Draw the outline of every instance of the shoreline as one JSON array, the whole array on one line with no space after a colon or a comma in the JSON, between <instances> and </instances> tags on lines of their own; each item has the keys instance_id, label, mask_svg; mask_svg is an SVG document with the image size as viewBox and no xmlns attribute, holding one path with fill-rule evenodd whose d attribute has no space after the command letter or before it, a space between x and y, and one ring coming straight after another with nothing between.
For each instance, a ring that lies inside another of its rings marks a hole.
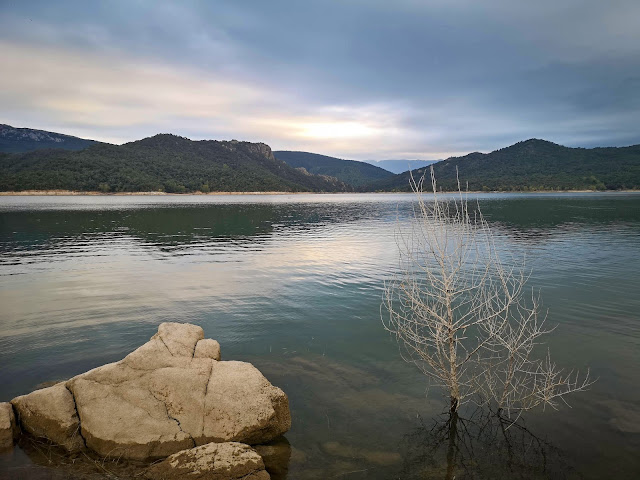
<instances>
[{"instance_id":1,"label":"shoreline","mask_svg":"<svg viewBox=\"0 0 640 480\"><path fill-rule=\"evenodd\" d=\"M315 192L292 192L272 191L264 192L260 191L256 192L208 192L172 193L151 191L149 192L111 192L107 193L96 191L81 191L59 190L27 190L23 191L6 191L0 192L0 196L173 196L196 195L203 196L214 195L293 195L309 193L317 193Z\"/></svg>"},{"instance_id":2,"label":"shoreline","mask_svg":"<svg viewBox=\"0 0 640 480\"><path fill-rule=\"evenodd\" d=\"M193 195L202 196L243 195L293 195L310 194L315 195L338 194L413 194L413 192L287 192L277 191L235 192L210 192L172 193L152 191L148 192L119 192L107 193L96 191L45 190L27 190L23 191L0 191L0 196L189 196ZM466 191L461 193L480 194L497 194L502 193L509 194L516 193L537 194L560 193L635 193L640 192L640 190L606 190L602 191L592 190L549 190L527 191L517 191ZM459 192L453 191L440 192L441 193L448 194ZM426 191L426 195L433 192Z\"/></svg>"}]
</instances>

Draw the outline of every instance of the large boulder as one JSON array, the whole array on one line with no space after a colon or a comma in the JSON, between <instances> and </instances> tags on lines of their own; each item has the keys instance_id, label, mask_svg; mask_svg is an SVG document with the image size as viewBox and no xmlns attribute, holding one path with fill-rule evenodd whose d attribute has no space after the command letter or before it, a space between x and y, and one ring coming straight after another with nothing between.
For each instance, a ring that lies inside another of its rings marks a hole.
<instances>
[{"instance_id":1,"label":"large boulder","mask_svg":"<svg viewBox=\"0 0 640 480\"><path fill-rule=\"evenodd\" d=\"M29 394L14 398L11 402L18 415L18 420L23 430L37 437L45 438L65 448L69 451L77 451L83 449L85 445L80 433L80 424L73 396L63 382L53 386L35 391Z\"/></svg>"},{"instance_id":2,"label":"large boulder","mask_svg":"<svg viewBox=\"0 0 640 480\"><path fill-rule=\"evenodd\" d=\"M234 441L251 444L266 443L288 431L291 425L288 399L282 390L271 385L253 365L243 362L230 361L214 363L205 396L203 433L196 440L198 445L212 441Z\"/></svg>"},{"instance_id":3,"label":"large boulder","mask_svg":"<svg viewBox=\"0 0 640 480\"><path fill-rule=\"evenodd\" d=\"M259 454L246 444L231 442L224 443L212 443L175 453L164 460L151 466L145 473L145 478L157 480L180 480L184 479L197 480L269 480L270 476L265 470L263 461Z\"/></svg>"},{"instance_id":4,"label":"large boulder","mask_svg":"<svg viewBox=\"0 0 640 480\"><path fill-rule=\"evenodd\" d=\"M17 425L12 405L7 402L0 403L0 451L12 447L14 440L19 435L19 429Z\"/></svg>"},{"instance_id":5,"label":"large boulder","mask_svg":"<svg viewBox=\"0 0 640 480\"><path fill-rule=\"evenodd\" d=\"M251 364L236 361L220 362L219 345L214 341L206 341L201 327L187 324L164 323L149 341L120 361L100 367L75 377L63 384L37 391L12 401L26 430L36 435L45 437L70 449L84 445L101 455L143 460L162 458L182 450L209 443L233 441L252 444L265 443L285 433L290 427L291 421L287 397L280 389L275 387ZM77 435L78 428L82 436Z\"/></svg>"}]
</instances>

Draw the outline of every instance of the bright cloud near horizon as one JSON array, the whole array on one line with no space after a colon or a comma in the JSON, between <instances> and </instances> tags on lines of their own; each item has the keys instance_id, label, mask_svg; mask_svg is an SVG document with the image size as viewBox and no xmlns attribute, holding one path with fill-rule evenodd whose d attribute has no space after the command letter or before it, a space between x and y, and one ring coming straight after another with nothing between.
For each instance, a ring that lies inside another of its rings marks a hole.
<instances>
[{"instance_id":1,"label":"bright cloud near horizon","mask_svg":"<svg viewBox=\"0 0 640 480\"><path fill-rule=\"evenodd\" d=\"M542 138L569 146L620 146L640 143L640 27L640 3L635 0L580 0L520 2L509 0L436 0L250 1L65 1L55 2L6 0L0 3L0 48L3 72L0 76L0 123L59 132L119 144L159 133L173 133L195 139L235 139L266 142L275 150L301 150L360 160L398 158L435 159L476 151L490 151L529 138Z\"/></svg>"}]
</instances>

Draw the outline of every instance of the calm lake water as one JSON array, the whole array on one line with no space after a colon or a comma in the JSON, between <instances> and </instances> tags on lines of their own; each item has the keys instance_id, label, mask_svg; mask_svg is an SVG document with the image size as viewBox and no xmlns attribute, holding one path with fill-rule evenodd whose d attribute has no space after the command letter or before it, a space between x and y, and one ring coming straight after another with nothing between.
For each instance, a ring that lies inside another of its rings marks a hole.
<instances>
[{"instance_id":1,"label":"calm lake water","mask_svg":"<svg viewBox=\"0 0 640 480\"><path fill-rule=\"evenodd\" d=\"M447 402L414 367L401 361L396 344L381 325L379 310L384 280L391 279L399 260L394 235L399 224L407 224L414 198L410 195L331 195L112 197L0 197L0 402L31 391L44 382L65 379L102 364L118 360L150 338L162 321L192 322L203 327L206 336L220 340L223 358L250 361L289 396L294 426L286 436L291 445L288 479L365 478L445 478L447 474L447 441L440 428ZM494 230L499 247L526 253L532 286L540 288L550 322L558 326L547 342L558 364L582 370L589 368L598 380L589 391L569 398L571 408L526 414L526 430L514 427L507 432L468 410L455 472L457 478L640 478L640 194L596 193L591 194L488 194L475 196ZM22 448L0 455L0 478L51 478L58 471Z\"/></svg>"}]
</instances>

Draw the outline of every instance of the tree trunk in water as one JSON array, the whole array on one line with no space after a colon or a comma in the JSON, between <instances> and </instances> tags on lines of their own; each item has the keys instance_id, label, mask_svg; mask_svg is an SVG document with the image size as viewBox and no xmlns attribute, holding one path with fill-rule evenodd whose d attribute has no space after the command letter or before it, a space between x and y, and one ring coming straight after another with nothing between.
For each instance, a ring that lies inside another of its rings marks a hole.
<instances>
[{"instance_id":1,"label":"tree trunk in water","mask_svg":"<svg viewBox=\"0 0 640 480\"><path fill-rule=\"evenodd\" d=\"M457 413L459 402L458 398L454 396L451 396L450 399L451 403L450 404L450 414L452 415ZM457 422L457 417L456 420Z\"/></svg>"},{"instance_id":2,"label":"tree trunk in water","mask_svg":"<svg viewBox=\"0 0 640 480\"><path fill-rule=\"evenodd\" d=\"M447 453L447 468L445 480L453 480L455 477L455 470L456 464L455 460L456 456L457 440L457 430L458 416L457 411L451 411L449 422L449 443ZM453 403L454 399L452 397L452 410L453 408ZM457 398L456 400L456 410L457 408Z\"/></svg>"}]
</instances>

